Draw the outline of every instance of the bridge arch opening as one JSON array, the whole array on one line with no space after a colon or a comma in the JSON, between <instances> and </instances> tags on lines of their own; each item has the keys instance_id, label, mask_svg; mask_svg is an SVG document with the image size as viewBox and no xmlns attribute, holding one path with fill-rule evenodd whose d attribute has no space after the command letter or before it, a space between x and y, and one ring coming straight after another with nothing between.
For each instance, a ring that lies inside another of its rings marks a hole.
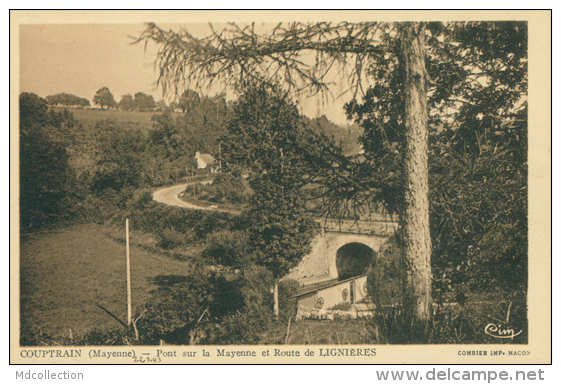
<instances>
[{"instance_id":1,"label":"bridge arch opening","mask_svg":"<svg viewBox=\"0 0 561 384\"><path fill-rule=\"evenodd\" d=\"M367 245L356 242L349 243L339 248L336 254L336 266L339 278L342 279L346 279L366 273L374 261L375 257L375 251Z\"/></svg>"}]
</instances>

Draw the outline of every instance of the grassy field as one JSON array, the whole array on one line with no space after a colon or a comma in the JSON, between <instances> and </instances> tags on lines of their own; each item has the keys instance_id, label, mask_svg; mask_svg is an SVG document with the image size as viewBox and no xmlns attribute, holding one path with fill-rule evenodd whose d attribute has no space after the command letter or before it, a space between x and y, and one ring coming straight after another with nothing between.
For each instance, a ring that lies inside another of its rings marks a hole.
<instances>
[{"instance_id":1,"label":"grassy field","mask_svg":"<svg viewBox=\"0 0 561 384\"><path fill-rule=\"evenodd\" d=\"M125 248L124 244L107 238L102 231L102 225L88 224L48 233L39 233L22 236L20 261L21 281L21 324L54 336L68 333L71 328L74 335L96 328L110 328L119 324L95 304L101 305L122 320L126 322L126 287ZM186 275L190 264L174 260L131 246L131 265L133 314L145 301L150 290L156 287L153 282L156 276L167 275Z\"/></svg>"},{"instance_id":2,"label":"grassy field","mask_svg":"<svg viewBox=\"0 0 561 384\"><path fill-rule=\"evenodd\" d=\"M110 239L104 235L102 225L88 224L50 232L22 235L20 260L21 282L21 325L32 329L36 332L49 334L54 337L71 334L75 336L96 328L106 329L115 328L119 324L95 304L101 305L120 319L126 322L126 280L124 243ZM190 269L188 263L171 260L167 257L131 246L133 315L147 299L149 291L157 287L154 283L156 276L175 275L187 275ZM323 322L312 320L292 322L289 344L358 344L368 339L368 333L363 320L354 320L342 326L341 322ZM285 344L287 324L277 323L263 337L262 344Z\"/></svg>"},{"instance_id":3,"label":"grassy field","mask_svg":"<svg viewBox=\"0 0 561 384\"><path fill-rule=\"evenodd\" d=\"M93 128L98 121L108 119L120 122L130 123L131 125L140 128L143 132L152 128L152 123L151 119L154 114L161 114L164 112L154 112L150 111L146 112L134 111L125 111L117 109L104 110L100 109L68 109L73 113L74 117L82 123ZM61 110L64 108L53 108L56 110ZM172 113L174 117L180 114Z\"/></svg>"}]
</instances>

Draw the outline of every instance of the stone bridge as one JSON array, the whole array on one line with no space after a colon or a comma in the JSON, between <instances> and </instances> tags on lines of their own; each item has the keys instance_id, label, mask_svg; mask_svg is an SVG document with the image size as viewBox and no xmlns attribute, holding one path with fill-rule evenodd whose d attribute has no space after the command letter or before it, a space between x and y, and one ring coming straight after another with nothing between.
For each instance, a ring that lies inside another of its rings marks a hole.
<instances>
[{"instance_id":1,"label":"stone bridge","mask_svg":"<svg viewBox=\"0 0 561 384\"><path fill-rule=\"evenodd\" d=\"M291 279L297 280L301 286L309 285L339 278L346 278L355 276L365 273L382 247L395 232L398 227L398 219L394 216L379 215L368 220L350 220L316 219L321 225L322 231L312 242L312 251L303 258L299 265L291 270L282 280Z\"/></svg>"}]
</instances>

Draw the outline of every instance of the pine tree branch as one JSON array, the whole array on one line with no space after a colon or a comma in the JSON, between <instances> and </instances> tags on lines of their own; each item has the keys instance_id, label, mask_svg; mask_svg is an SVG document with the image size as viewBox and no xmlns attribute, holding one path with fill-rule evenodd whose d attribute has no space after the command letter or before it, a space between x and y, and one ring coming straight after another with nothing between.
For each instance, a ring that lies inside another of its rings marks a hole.
<instances>
[{"instance_id":1,"label":"pine tree branch","mask_svg":"<svg viewBox=\"0 0 561 384\"><path fill-rule=\"evenodd\" d=\"M160 73L158 82L165 94L174 91L177 95L186 87L192 86L201 90L207 89L217 82L231 86L238 86L249 80L270 82L282 79L288 88L298 94L305 92L312 94L328 94L329 86L334 82L329 80L328 74L336 67L348 73L350 80L350 87L355 93L363 89L363 84L366 58L383 54L382 33L389 29L385 23L367 22L358 24L344 23L315 23L305 24L301 23L279 24L271 31L262 35L257 33L253 24L243 27L232 24L221 30L216 30L210 25L211 34L199 39L183 29L179 32L165 31L152 23L148 23L144 32L132 43L155 43L159 48L155 65ZM315 53L315 60L310 63L311 52Z\"/></svg>"}]
</instances>

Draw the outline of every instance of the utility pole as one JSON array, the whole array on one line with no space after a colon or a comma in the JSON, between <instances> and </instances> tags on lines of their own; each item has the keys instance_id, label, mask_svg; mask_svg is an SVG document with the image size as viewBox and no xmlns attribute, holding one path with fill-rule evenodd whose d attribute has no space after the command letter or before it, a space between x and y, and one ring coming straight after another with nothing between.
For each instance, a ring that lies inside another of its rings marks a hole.
<instances>
[{"instance_id":1,"label":"utility pole","mask_svg":"<svg viewBox=\"0 0 561 384\"><path fill-rule=\"evenodd\" d=\"M131 280L130 257L130 253L129 230L129 219L126 219L126 258L127 280L127 325L130 326L131 324L132 311L131 298Z\"/></svg>"},{"instance_id":2,"label":"utility pole","mask_svg":"<svg viewBox=\"0 0 561 384\"><path fill-rule=\"evenodd\" d=\"M219 168L220 172L222 171L222 167L221 162L222 161L221 156L221 144L219 141Z\"/></svg>"}]
</instances>

